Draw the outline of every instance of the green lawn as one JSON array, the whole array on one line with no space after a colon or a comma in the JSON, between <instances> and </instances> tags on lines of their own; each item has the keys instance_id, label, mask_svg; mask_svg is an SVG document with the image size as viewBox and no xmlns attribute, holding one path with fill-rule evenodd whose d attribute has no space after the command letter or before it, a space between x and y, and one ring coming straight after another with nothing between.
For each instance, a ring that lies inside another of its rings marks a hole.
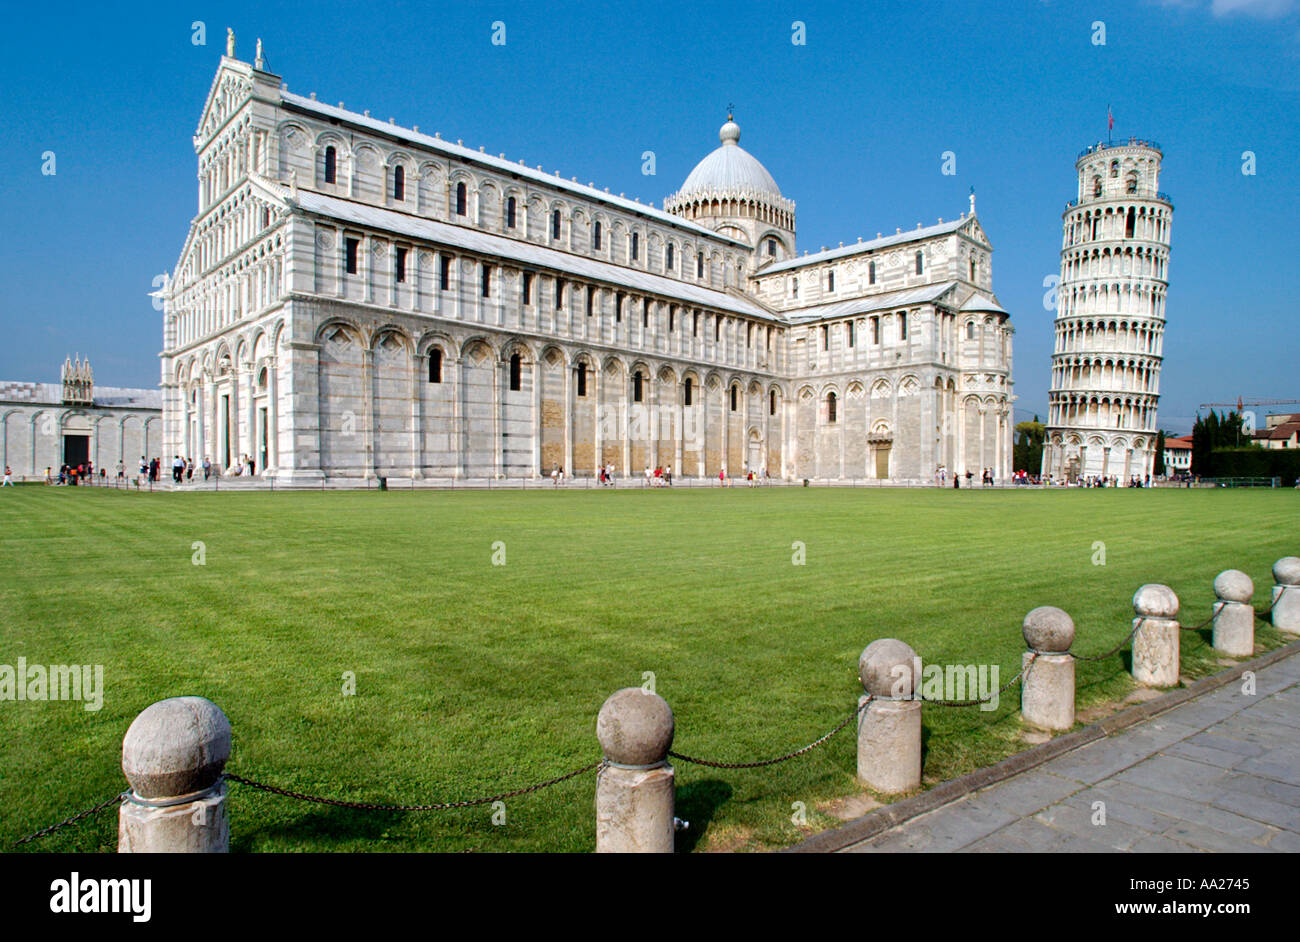
<instances>
[{"instance_id":1,"label":"green lawn","mask_svg":"<svg viewBox=\"0 0 1300 942\"><path fill-rule=\"evenodd\" d=\"M598 758L594 718L606 695L651 673L676 714L678 751L725 760L753 760L800 746L834 726L856 703L856 656L874 638L901 637L932 663L998 663L1004 682L1020 667L1022 617L1034 606L1054 603L1075 616L1078 653L1107 650L1129 632L1132 593L1143 582L1167 582L1181 597L1185 622L1208 616L1214 575L1233 566L1252 575L1260 608L1267 604L1272 561L1300 551L1300 495L1293 491L1081 490L1067 492L792 488L541 492L317 492L154 494L34 486L0 490L0 664L103 664L106 694L98 713L71 702L0 702L0 841L7 852L15 839L121 790L120 741L133 716L154 700L182 694L206 695L226 711L234 732L231 771L292 788L359 800L427 803L487 794L557 775ZM594 846L593 775L507 802L507 826L493 826L491 807L422 814L366 813L296 803L231 785L233 851L588 851ZM813 830L835 823L817 806L855 791L852 727L818 751L774 768L725 772L678 764L678 815L693 822L681 843L697 850L779 846L810 832L791 823L792 802L803 801ZM925 775L931 785L1025 749L1014 689L995 712L927 708ZM1120 699L1132 689L1123 655L1077 666L1081 706ZM116 847L115 817L110 811L25 849L107 851ZM1184 635L1184 674L1194 677L1219 669L1206 637ZM806 544L806 566L791 565L793 541ZM357 695L342 696L344 671L356 672ZM1277 646L1277 633L1261 625L1256 645ZM506 566L491 565L494 541L505 543ZM1106 565L1092 565L1095 541L1105 542ZM206 565L193 565L194 541L205 543Z\"/></svg>"}]
</instances>

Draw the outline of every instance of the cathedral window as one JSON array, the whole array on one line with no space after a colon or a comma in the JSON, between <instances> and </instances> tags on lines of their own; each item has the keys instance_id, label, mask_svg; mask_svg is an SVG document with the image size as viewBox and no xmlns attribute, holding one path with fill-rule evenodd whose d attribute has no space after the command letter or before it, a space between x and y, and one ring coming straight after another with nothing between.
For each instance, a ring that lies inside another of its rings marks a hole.
<instances>
[{"instance_id":1,"label":"cathedral window","mask_svg":"<svg viewBox=\"0 0 1300 942\"><path fill-rule=\"evenodd\" d=\"M429 364L428 383L442 383L442 352L439 348L435 347L430 350L429 357Z\"/></svg>"},{"instance_id":2,"label":"cathedral window","mask_svg":"<svg viewBox=\"0 0 1300 942\"><path fill-rule=\"evenodd\" d=\"M915 254L915 273L919 275L923 274L923 252L919 250Z\"/></svg>"},{"instance_id":3,"label":"cathedral window","mask_svg":"<svg viewBox=\"0 0 1300 942\"><path fill-rule=\"evenodd\" d=\"M973 321L966 323L966 340L975 340L975 325Z\"/></svg>"},{"instance_id":4,"label":"cathedral window","mask_svg":"<svg viewBox=\"0 0 1300 942\"><path fill-rule=\"evenodd\" d=\"M465 183L461 182L456 185L456 214L463 216L467 214L467 189Z\"/></svg>"},{"instance_id":5,"label":"cathedral window","mask_svg":"<svg viewBox=\"0 0 1300 942\"><path fill-rule=\"evenodd\" d=\"M698 336L699 316L698 310L693 312L692 329L692 336Z\"/></svg>"},{"instance_id":6,"label":"cathedral window","mask_svg":"<svg viewBox=\"0 0 1300 942\"><path fill-rule=\"evenodd\" d=\"M666 249L666 271L672 271L674 267L674 246L670 243Z\"/></svg>"},{"instance_id":7,"label":"cathedral window","mask_svg":"<svg viewBox=\"0 0 1300 942\"><path fill-rule=\"evenodd\" d=\"M670 305L668 315L668 330L670 333L674 330L675 318L675 305Z\"/></svg>"},{"instance_id":8,"label":"cathedral window","mask_svg":"<svg viewBox=\"0 0 1300 942\"><path fill-rule=\"evenodd\" d=\"M693 404L693 380L689 377L685 379L684 386L684 406L690 406Z\"/></svg>"},{"instance_id":9,"label":"cathedral window","mask_svg":"<svg viewBox=\"0 0 1300 942\"><path fill-rule=\"evenodd\" d=\"M714 320L715 332L714 341L716 343L720 341L720 330L722 321L720 316L715 316Z\"/></svg>"},{"instance_id":10,"label":"cathedral window","mask_svg":"<svg viewBox=\"0 0 1300 942\"><path fill-rule=\"evenodd\" d=\"M617 292L616 297L615 311L616 317L616 323L621 323L621 312L624 295L622 292Z\"/></svg>"},{"instance_id":11,"label":"cathedral window","mask_svg":"<svg viewBox=\"0 0 1300 942\"><path fill-rule=\"evenodd\" d=\"M512 229L516 227L517 200L512 196L507 199L506 208L506 227Z\"/></svg>"},{"instance_id":12,"label":"cathedral window","mask_svg":"<svg viewBox=\"0 0 1300 942\"><path fill-rule=\"evenodd\" d=\"M851 348L855 346L855 325L853 321L846 322L847 338L847 346Z\"/></svg>"},{"instance_id":13,"label":"cathedral window","mask_svg":"<svg viewBox=\"0 0 1300 942\"><path fill-rule=\"evenodd\" d=\"M531 304L531 292L533 276L533 272L523 272L522 277L522 302L525 306Z\"/></svg>"},{"instance_id":14,"label":"cathedral window","mask_svg":"<svg viewBox=\"0 0 1300 942\"><path fill-rule=\"evenodd\" d=\"M602 224L600 221L596 221L594 225L594 233L593 238L595 250L600 250L602 246Z\"/></svg>"},{"instance_id":15,"label":"cathedral window","mask_svg":"<svg viewBox=\"0 0 1300 942\"><path fill-rule=\"evenodd\" d=\"M792 297L797 298L798 296L798 290L799 286L797 277L791 279L791 287Z\"/></svg>"},{"instance_id":16,"label":"cathedral window","mask_svg":"<svg viewBox=\"0 0 1300 942\"><path fill-rule=\"evenodd\" d=\"M481 296L484 298L490 298L492 266L484 263L481 270Z\"/></svg>"},{"instance_id":17,"label":"cathedral window","mask_svg":"<svg viewBox=\"0 0 1300 942\"><path fill-rule=\"evenodd\" d=\"M643 304L642 311L643 315L642 322L643 331L649 327L649 304L648 299L643 299Z\"/></svg>"},{"instance_id":18,"label":"cathedral window","mask_svg":"<svg viewBox=\"0 0 1300 942\"><path fill-rule=\"evenodd\" d=\"M359 239L349 237L345 239L345 269L347 274L356 274L358 270L358 255Z\"/></svg>"},{"instance_id":19,"label":"cathedral window","mask_svg":"<svg viewBox=\"0 0 1300 942\"><path fill-rule=\"evenodd\" d=\"M563 310L564 290L565 284L563 278L556 277L555 282L555 309L559 311Z\"/></svg>"},{"instance_id":20,"label":"cathedral window","mask_svg":"<svg viewBox=\"0 0 1300 942\"><path fill-rule=\"evenodd\" d=\"M971 259L969 263L970 281L972 282L976 282L976 263L974 259Z\"/></svg>"},{"instance_id":21,"label":"cathedral window","mask_svg":"<svg viewBox=\"0 0 1300 942\"><path fill-rule=\"evenodd\" d=\"M403 247L396 248L395 267L395 281L402 284L406 279L406 271L407 249Z\"/></svg>"},{"instance_id":22,"label":"cathedral window","mask_svg":"<svg viewBox=\"0 0 1300 942\"><path fill-rule=\"evenodd\" d=\"M907 340L907 318L905 312L901 312L898 316L899 326L899 332L900 340Z\"/></svg>"},{"instance_id":23,"label":"cathedral window","mask_svg":"<svg viewBox=\"0 0 1300 942\"><path fill-rule=\"evenodd\" d=\"M643 396L643 378L640 372L633 373L633 402L642 402Z\"/></svg>"},{"instance_id":24,"label":"cathedral window","mask_svg":"<svg viewBox=\"0 0 1300 942\"><path fill-rule=\"evenodd\" d=\"M639 233L632 233L630 240L630 257L632 261L637 261L639 257Z\"/></svg>"},{"instance_id":25,"label":"cathedral window","mask_svg":"<svg viewBox=\"0 0 1300 942\"><path fill-rule=\"evenodd\" d=\"M829 392L827 398L827 422L831 424L835 423L837 419L837 402L835 392Z\"/></svg>"},{"instance_id":26,"label":"cathedral window","mask_svg":"<svg viewBox=\"0 0 1300 942\"><path fill-rule=\"evenodd\" d=\"M450 280L451 258L447 255L440 255L440 290L445 291L450 289Z\"/></svg>"},{"instance_id":27,"label":"cathedral window","mask_svg":"<svg viewBox=\"0 0 1300 942\"><path fill-rule=\"evenodd\" d=\"M873 316L871 319L872 344L879 345L881 341L880 334L880 316Z\"/></svg>"},{"instance_id":28,"label":"cathedral window","mask_svg":"<svg viewBox=\"0 0 1300 942\"><path fill-rule=\"evenodd\" d=\"M830 292L834 292L835 288L835 272L832 270L827 272L827 290Z\"/></svg>"},{"instance_id":29,"label":"cathedral window","mask_svg":"<svg viewBox=\"0 0 1300 942\"><path fill-rule=\"evenodd\" d=\"M585 363L579 363L577 370L577 397L586 397L587 391L587 371Z\"/></svg>"},{"instance_id":30,"label":"cathedral window","mask_svg":"<svg viewBox=\"0 0 1300 942\"><path fill-rule=\"evenodd\" d=\"M552 238L556 240L561 239L561 214L558 209L553 211L552 216Z\"/></svg>"},{"instance_id":31,"label":"cathedral window","mask_svg":"<svg viewBox=\"0 0 1300 942\"><path fill-rule=\"evenodd\" d=\"M769 257L775 257L776 253L776 240L769 238L767 241L767 253Z\"/></svg>"},{"instance_id":32,"label":"cathedral window","mask_svg":"<svg viewBox=\"0 0 1300 942\"><path fill-rule=\"evenodd\" d=\"M337 161L336 150L332 145L325 148L324 161L324 182L327 184L336 184Z\"/></svg>"},{"instance_id":33,"label":"cathedral window","mask_svg":"<svg viewBox=\"0 0 1300 942\"><path fill-rule=\"evenodd\" d=\"M825 352L829 350L829 325L822 325L821 329L822 339L822 348Z\"/></svg>"},{"instance_id":34,"label":"cathedral window","mask_svg":"<svg viewBox=\"0 0 1300 942\"><path fill-rule=\"evenodd\" d=\"M703 279L704 275L704 256L702 252L698 252L697 255L697 278Z\"/></svg>"},{"instance_id":35,"label":"cathedral window","mask_svg":"<svg viewBox=\"0 0 1300 942\"><path fill-rule=\"evenodd\" d=\"M521 391L521 358L520 354L516 353L510 357L509 378L509 385L510 391Z\"/></svg>"},{"instance_id":36,"label":"cathedral window","mask_svg":"<svg viewBox=\"0 0 1300 942\"><path fill-rule=\"evenodd\" d=\"M398 165L393 168L393 199L396 201L404 201L404 187L405 183L404 166Z\"/></svg>"},{"instance_id":37,"label":"cathedral window","mask_svg":"<svg viewBox=\"0 0 1300 942\"><path fill-rule=\"evenodd\" d=\"M737 411L737 388L734 384L730 389L730 411L734 412Z\"/></svg>"},{"instance_id":38,"label":"cathedral window","mask_svg":"<svg viewBox=\"0 0 1300 942\"><path fill-rule=\"evenodd\" d=\"M876 264L874 260L869 262L868 269L868 283L874 285L876 282Z\"/></svg>"},{"instance_id":39,"label":"cathedral window","mask_svg":"<svg viewBox=\"0 0 1300 942\"><path fill-rule=\"evenodd\" d=\"M747 322L746 327L746 347L748 348L752 347L753 322Z\"/></svg>"},{"instance_id":40,"label":"cathedral window","mask_svg":"<svg viewBox=\"0 0 1300 942\"><path fill-rule=\"evenodd\" d=\"M776 393L774 389L769 392L769 415L775 415L776 411Z\"/></svg>"},{"instance_id":41,"label":"cathedral window","mask_svg":"<svg viewBox=\"0 0 1300 942\"><path fill-rule=\"evenodd\" d=\"M591 286L588 286L586 294L586 316L590 317L593 316L595 288Z\"/></svg>"}]
</instances>

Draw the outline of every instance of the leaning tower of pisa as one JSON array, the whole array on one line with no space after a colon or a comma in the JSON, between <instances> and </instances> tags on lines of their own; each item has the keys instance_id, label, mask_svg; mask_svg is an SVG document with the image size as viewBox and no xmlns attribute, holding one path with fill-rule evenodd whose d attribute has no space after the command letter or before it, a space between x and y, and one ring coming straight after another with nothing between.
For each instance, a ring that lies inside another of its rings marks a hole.
<instances>
[{"instance_id":1,"label":"leaning tower of pisa","mask_svg":"<svg viewBox=\"0 0 1300 942\"><path fill-rule=\"evenodd\" d=\"M1056 481L1115 476L1121 484L1152 473L1157 432L1157 409L1167 287L1172 202L1158 187L1162 152L1156 143L1132 138L1122 143L1099 143L1084 150L1077 159L1078 193L1065 207L1048 417L1042 472Z\"/></svg>"}]
</instances>

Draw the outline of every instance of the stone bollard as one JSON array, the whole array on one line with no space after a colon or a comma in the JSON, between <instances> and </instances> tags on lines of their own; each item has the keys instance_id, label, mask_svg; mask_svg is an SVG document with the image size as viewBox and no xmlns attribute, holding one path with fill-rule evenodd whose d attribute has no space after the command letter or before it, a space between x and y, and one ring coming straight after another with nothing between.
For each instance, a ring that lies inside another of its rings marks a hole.
<instances>
[{"instance_id":1,"label":"stone bollard","mask_svg":"<svg viewBox=\"0 0 1300 942\"><path fill-rule=\"evenodd\" d=\"M909 791L920 786L922 771L922 702L913 697L919 680L920 660L908 644L894 639L880 639L869 644L859 657L859 674L865 693L859 702L859 708L870 696L870 704L859 714L857 773L859 782L881 793L892 794Z\"/></svg>"},{"instance_id":2,"label":"stone bollard","mask_svg":"<svg viewBox=\"0 0 1300 942\"><path fill-rule=\"evenodd\" d=\"M674 847L675 772L666 759L674 737L674 718L670 707L662 697L638 687L620 689L608 698L598 713L596 731L607 765L597 775L596 798L596 852L601 853L673 853Z\"/></svg>"},{"instance_id":3,"label":"stone bollard","mask_svg":"<svg viewBox=\"0 0 1300 942\"><path fill-rule=\"evenodd\" d=\"M1180 628L1177 616L1180 602L1171 588L1160 584L1145 584L1135 594L1133 603L1136 616L1133 623L1136 630L1132 644L1132 676L1139 684L1158 687L1170 687L1178 685L1180 673Z\"/></svg>"},{"instance_id":4,"label":"stone bollard","mask_svg":"<svg viewBox=\"0 0 1300 942\"><path fill-rule=\"evenodd\" d=\"M1041 606L1029 612L1023 622L1022 633L1029 650L1022 657L1022 717L1025 722L1045 730L1068 730L1075 724L1075 660L1069 652L1075 636L1075 626L1070 616L1062 609L1051 606Z\"/></svg>"},{"instance_id":5,"label":"stone bollard","mask_svg":"<svg viewBox=\"0 0 1300 942\"><path fill-rule=\"evenodd\" d=\"M1254 584L1247 574L1238 570L1226 570L1218 575L1213 583L1217 600L1213 620L1212 644L1217 651L1234 656L1251 656L1254 652L1254 628L1255 614L1252 602Z\"/></svg>"},{"instance_id":6,"label":"stone bollard","mask_svg":"<svg viewBox=\"0 0 1300 942\"><path fill-rule=\"evenodd\" d=\"M1290 556L1277 560L1272 569L1276 585L1272 592L1271 623L1277 630L1290 634L1300 634L1300 557Z\"/></svg>"},{"instance_id":7,"label":"stone bollard","mask_svg":"<svg viewBox=\"0 0 1300 942\"><path fill-rule=\"evenodd\" d=\"M137 715L123 740L122 769L131 787L128 799L120 806L118 853L223 853L229 850L229 826L226 808L226 786L221 776L231 748L231 730L226 716L214 703L201 697L185 696L156 702Z\"/></svg>"}]
</instances>

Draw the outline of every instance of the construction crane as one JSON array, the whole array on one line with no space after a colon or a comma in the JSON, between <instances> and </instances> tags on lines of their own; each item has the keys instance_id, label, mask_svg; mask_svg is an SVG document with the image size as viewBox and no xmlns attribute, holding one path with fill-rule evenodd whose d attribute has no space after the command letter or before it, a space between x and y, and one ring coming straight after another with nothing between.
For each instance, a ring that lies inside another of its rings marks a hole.
<instances>
[{"instance_id":1,"label":"construction crane","mask_svg":"<svg viewBox=\"0 0 1300 942\"><path fill-rule=\"evenodd\" d=\"M1208 408L1235 408L1239 415L1246 406L1267 406L1287 404L1300 404L1300 400L1262 399L1244 399L1239 396L1235 403L1229 402L1217 402L1203 403L1198 406L1198 410Z\"/></svg>"}]
</instances>

